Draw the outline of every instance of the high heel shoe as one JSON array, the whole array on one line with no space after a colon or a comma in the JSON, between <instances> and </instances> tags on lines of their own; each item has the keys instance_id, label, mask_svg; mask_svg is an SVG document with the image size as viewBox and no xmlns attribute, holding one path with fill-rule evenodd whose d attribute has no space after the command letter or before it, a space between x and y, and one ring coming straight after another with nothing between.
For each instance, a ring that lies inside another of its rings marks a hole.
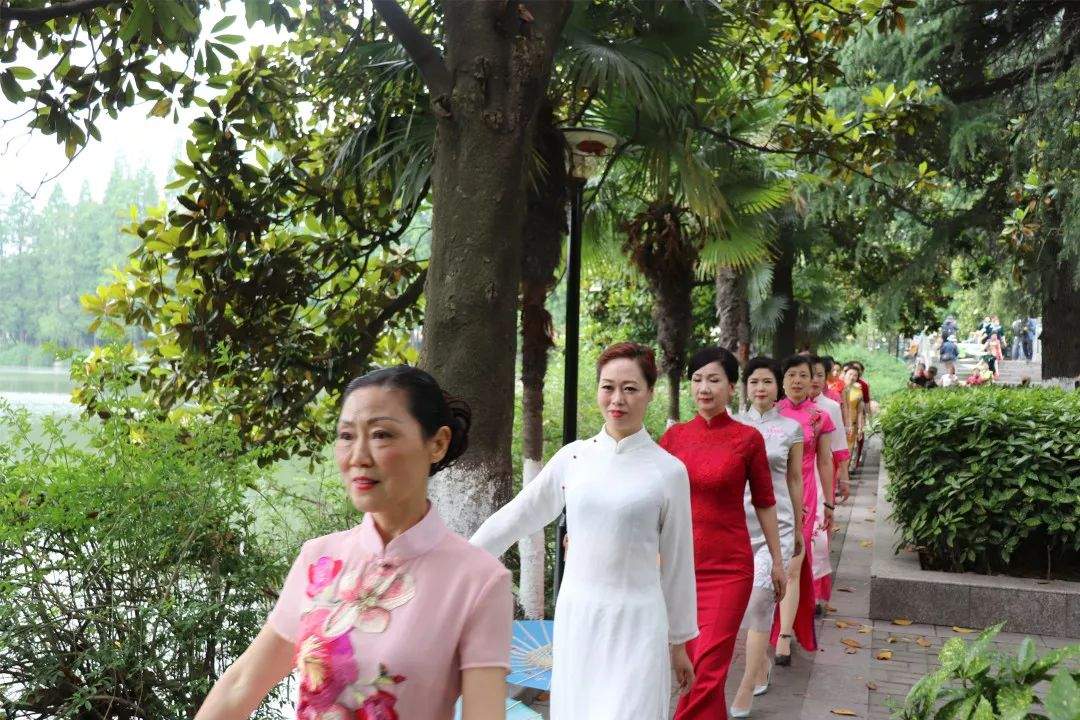
<instances>
[{"instance_id":1,"label":"high heel shoe","mask_svg":"<svg viewBox=\"0 0 1080 720\"><path fill-rule=\"evenodd\" d=\"M791 662L790 645L789 648L789 653L785 654L775 653L774 665L784 667L790 666ZM781 634L778 638L785 638L790 640L793 636L786 634Z\"/></svg>"},{"instance_id":2,"label":"high heel shoe","mask_svg":"<svg viewBox=\"0 0 1080 720\"><path fill-rule=\"evenodd\" d=\"M772 667L770 664L765 683L762 685L755 686L753 690L753 696L755 697L763 695L768 692L771 682L771 673Z\"/></svg>"},{"instance_id":3,"label":"high heel shoe","mask_svg":"<svg viewBox=\"0 0 1080 720\"><path fill-rule=\"evenodd\" d=\"M729 710L728 717L731 718L749 718L751 715L751 708L741 709L737 709L732 706Z\"/></svg>"}]
</instances>

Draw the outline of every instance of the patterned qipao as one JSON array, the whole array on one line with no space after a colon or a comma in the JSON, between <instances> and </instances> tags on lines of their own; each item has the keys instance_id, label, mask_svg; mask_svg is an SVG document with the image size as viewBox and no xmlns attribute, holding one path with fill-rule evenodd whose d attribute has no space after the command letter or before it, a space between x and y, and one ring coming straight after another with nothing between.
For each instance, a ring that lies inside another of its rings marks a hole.
<instances>
[{"instance_id":1,"label":"patterned qipao","mask_svg":"<svg viewBox=\"0 0 1080 720\"><path fill-rule=\"evenodd\" d=\"M450 531L432 506L422 521L384 545L370 514L354 529L307 541L291 569L268 622L275 631L295 646L295 662L300 681L298 720L451 720L461 688L461 670L480 667L508 667L513 606L509 572L496 560Z\"/></svg>"}]
</instances>

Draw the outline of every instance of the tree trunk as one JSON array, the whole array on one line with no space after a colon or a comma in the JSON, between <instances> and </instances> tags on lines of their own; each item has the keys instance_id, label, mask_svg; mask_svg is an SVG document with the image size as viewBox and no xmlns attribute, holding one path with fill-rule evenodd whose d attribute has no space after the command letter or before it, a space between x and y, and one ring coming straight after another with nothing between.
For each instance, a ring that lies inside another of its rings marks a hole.
<instances>
[{"instance_id":1,"label":"tree trunk","mask_svg":"<svg viewBox=\"0 0 1080 720\"><path fill-rule=\"evenodd\" d=\"M519 12L526 3L460 1L443 4L447 74L450 80L449 96L431 89L440 115L433 168L433 240L427 280L422 363L450 392L464 397L474 410L469 450L456 465L432 479L430 494L451 529L467 537L510 496L517 302L521 257L521 236L528 130L549 80L552 58L570 7L567 2L527 3L529 13Z\"/></svg>"},{"instance_id":2,"label":"tree trunk","mask_svg":"<svg viewBox=\"0 0 1080 720\"><path fill-rule=\"evenodd\" d=\"M660 369L668 379L668 421L678 422L680 418L680 386L686 363L687 346L693 325L691 290L692 273L685 284L665 283L656 287L653 317L657 330L658 341L661 350Z\"/></svg>"},{"instance_id":3,"label":"tree trunk","mask_svg":"<svg viewBox=\"0 0 1080 720\"><path fill-rule=\"evenodd\" d=\"M1080 290L1075 281L1076 261L1063 259L1058 245L1049 256L1058 258L1043 271L1043 304L1041 346L1042 350L1041 369L1043 381L1062 378L1074 380L1080 376Z\"/></svg>"},{"instance_id":4,"label":"tree trunk","mask_svg":"<svg viewBox=\"0 0 1080 720\"><path fill-rule=\"evenodd\" d=\"M719 344L734 353L743 367L749 359L749 352L751 332L749 313L750 312L746 273L731 267L722 267L718 270L715 280L716 297L715 304L720 337Z\"/></svg>"},{"instance_id":5,"label":"tree trunk","mask_svg":"<svg viewBox=\"0 0 1080 720\"><path fill-rule=\"evenodd\" d=\"M552 318L545 306L546 298L554 285L566 226L566 206L567 188L564 138L555 126L551 102L545 101L537 114L533 145L543 162L539 178L529 186L522 245L521 314L522 359L522 416L523 486L532 481L542 468L544 436L543 420L544 406L544 384L548 363L548 353L554 343ZM546 549L544 531L539 532L519 541L520 566L519 597L526 619L543 618L545 605L545 569Z\"/></svg>"},{"instance_id":6,"label":"tree trunk","mask_svg":"<svg viewBox=\"0 0 1080 720\"><path fill-rule=\"evenodd\" d=\"M794 296L793 276L795 261L793 229L789 221L781 221L779 228L779 236L778 240L779 254L775 263L772 281L772 296L783 298L785 306L774 334L772 351L774 359L781 360L795 353L798 306Z\"/></svg>"},{"instance_id":7,"label":"tree trunk","mask_svg":"<svg viewBox=\"0 0 1080 720\"><path fill-rule=\"evenodd\" d=\"M726 266L718 269L715 280L715 304L719 329L719 345L731 351L737 357L741 369L745 369L749 360L751 332L747 273ZM740 411L746 404L746 400L743 396L743 385L736 379L731 379L737 383L735 396L736 408Z\"/></svg>"}]
</instances>

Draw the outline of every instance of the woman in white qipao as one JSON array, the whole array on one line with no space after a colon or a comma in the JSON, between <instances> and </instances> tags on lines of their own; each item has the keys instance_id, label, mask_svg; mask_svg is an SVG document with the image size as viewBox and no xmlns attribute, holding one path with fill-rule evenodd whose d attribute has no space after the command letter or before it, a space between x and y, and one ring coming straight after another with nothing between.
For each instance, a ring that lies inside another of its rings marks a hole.
<instances>
[{"instance_id":1,"label":"woman in white qipao","mask_svg":"<svg viewBox=\"0 0 1080 720\"><path fill-rule=\"evenodd\" d=\"M686 692L694 680L684 643L698 635L689 487L686 467L654 442L642 425L658 372L652 350L636 343L620 343L607 348L598 361L598 403L606 422L596 437L573 442L559 450L534 480L482 525L470 541L499 556L515 542L554 521L565 508L571 545L555 611L551 716L552 720L667 720L674 674L679 691Z\"/></svg>"}]
</instances>

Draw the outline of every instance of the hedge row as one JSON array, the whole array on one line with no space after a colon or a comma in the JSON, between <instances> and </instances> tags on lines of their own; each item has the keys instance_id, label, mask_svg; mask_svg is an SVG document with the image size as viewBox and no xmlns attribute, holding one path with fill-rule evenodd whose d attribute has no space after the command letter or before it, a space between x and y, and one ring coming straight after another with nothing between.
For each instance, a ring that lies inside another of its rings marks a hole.
<instances>
[{"instance_id":1,"label":"hedge row","mask_svg":"<svg viewBox=\"0 0 1080 720\"><path fill-rule=\"evenodd\" d=\"M918 548L925 569L1065 577L1074 578L1080 569L1080 393L1053 389L988 387L939 391L903 392L892 399L881 416L884 439L884 461L890 477L889 495L904 544Z\"/></svg>"}]
</instances>

